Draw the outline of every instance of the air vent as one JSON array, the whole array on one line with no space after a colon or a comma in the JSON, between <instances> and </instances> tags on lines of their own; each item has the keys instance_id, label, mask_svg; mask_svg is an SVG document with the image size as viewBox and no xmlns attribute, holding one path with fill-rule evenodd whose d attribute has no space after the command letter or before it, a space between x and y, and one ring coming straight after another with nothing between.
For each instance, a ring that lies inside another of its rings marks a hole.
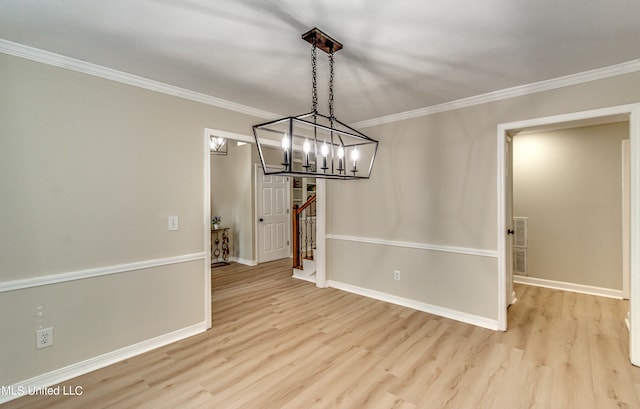
<instances>
[{"instance_id":1,"label":"air vent","mask_svg":"<svg viewBox=\"0 0 640 409\"><path fill-rule=\"evenodd\" d=\"M526 217L514 217L512 225L514 230L513 243L513 273L523 275L528 275L528 264L527 260L528 242L527 234L528 218Z\"/></svg>"},{"instance_id":2,"label":"air vent","mask_svg":"<svg viewBox=\"0 0 640 409\"><path fill-rule=\"evenodd\" d=\"M528 247L527 238L527 231L528 217L513 217L514 235L514 239L513 246L522 247Z\"/></svg>"},{"instance_id":3,"label":"air vent","mask_svg":"<svg viewBox=\"0 0 640 409\"><path fill-rule=\"evenodd\" d=\"M527 248L513 247L513 274L528 275L527 268Z\"/></svg>"}]
</instances>

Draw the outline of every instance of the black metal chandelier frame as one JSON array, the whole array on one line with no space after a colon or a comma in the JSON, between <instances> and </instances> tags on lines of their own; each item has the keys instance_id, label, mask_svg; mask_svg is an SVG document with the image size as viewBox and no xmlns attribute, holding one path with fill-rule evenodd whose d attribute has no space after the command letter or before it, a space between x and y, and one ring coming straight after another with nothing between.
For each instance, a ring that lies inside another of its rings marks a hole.
<instances>
[{"instance_id":1,"label":"black metal chandelier frame","mask_svg":"<svg viewBox=\"0 0 640 409\"><path fill-rule=\"evenodd\" d=\"M317 28L313 28L301 36L312 45L312 111L301 115L282 118L253 126L253 131L265 175L279 175L336 179L369 179L377 151L378 142L338 120L334 114L334 95L333 91L334 77L334 52L344 48L341 44ZM329 80L329 116L318 113L316 49L318 48L328 54L330 75ZM281 160L274 162L268 163L266 147L282 151L278 156Z\"/></svg>"}]
</instances>

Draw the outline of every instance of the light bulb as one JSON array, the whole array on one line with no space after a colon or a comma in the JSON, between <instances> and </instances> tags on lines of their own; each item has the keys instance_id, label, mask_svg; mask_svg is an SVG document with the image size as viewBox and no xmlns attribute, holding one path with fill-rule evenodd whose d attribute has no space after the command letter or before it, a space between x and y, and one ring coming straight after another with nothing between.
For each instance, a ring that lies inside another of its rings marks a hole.
<instances>
[{"instance_id":1,"label":"light bulb","mask_svg":"<svg viewBox=\"0 0 640 409\"><path fill-rule=\"evenodd\" d=\"M324 143L323 141L323 145L321 147L321 152L322 156L326 158L329 152L329 148L325 141Z\"/></svg>"},{"instance_id":2,"label":"light bulb","mask_svg":"<svg viewBox=\"0 0 640 409\"><path fill-rule=\"evenodd\" d=\"M289 156L288 152L290 143L288 135L285 133L282 139L281 146L282 144L283 152L283 156L284 156L282 165L285 167L286 171L290 165Z\"/></svg>"},{"instance_id":3,"label":"light bulb","mask_svg":"<svg viewBox=\"0 0 640 409\"><path fill-rule=\"evenodd\" d=\"M358 170L357 167L357 163L360 155L358 150L356 149L358 148L354 148L351 152L351 155L350 155L353 162L353 166L351 171L354 173L354 177Z\"/></svg>"},{"instance_id":4,"label":"light bulb","mask_svg":"<svg viewBox=\"0 0 640 409\"><path fill-rule=\"evenodd\" d=\"M344 165L344 150L343 146L340 146L337 151L338 161L338 172L340 175L343 171L345 166Z\"/></svg>"},{"instance_id":5,"label":"light bulb","mask_svg":"<svg viewBox=\"0 0 640 409\"><path fill-rule=\"evenodd\" d=\"M311 149L311 146L307 138L304 142L303 145L303 150L305 158L305 159L303 167L307 170L309 170L311 166L310 167L309 160L309 153Z\"/></svg>"},{"instance_id":6,"label":"light bulb","mask_svg":"<svg viewBox=\"0 0 640 409\"><path fill-rule=\"evenodd\" d=\"M322 145L320 150L322 157L322 167L321 169L326 172L328 168L327 163L327 156L329 152L329 148L325 140Z\"/></svg>"}]
</instances>

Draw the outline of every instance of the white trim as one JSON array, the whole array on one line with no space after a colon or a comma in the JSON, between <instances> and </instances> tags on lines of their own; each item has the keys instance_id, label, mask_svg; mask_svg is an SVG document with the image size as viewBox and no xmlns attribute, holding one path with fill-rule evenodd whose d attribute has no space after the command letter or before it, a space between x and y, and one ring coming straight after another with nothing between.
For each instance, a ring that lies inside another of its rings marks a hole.
<instances>
[{"instance_id":1,"label":"white trim","mask_svg":"<svg viewBox=\"0 0 640 409\"><path fill-rule=\"evenodd\" d=\"M20 390L21 386L24 390L36 390L40 388L48 387L130 358L143 353L181 340L197 334L206 331L206 322L202 322L154 338L88 359L17 383L9 387L10 390ZM0 404L19 398L21 395L0 395Z\"/></svg>"},{"instance_id":2,"label":"white trim","mask_svg":"<svg viewBox=\"0 0 640 409\"><path fill-rule=\"evenodd\" d=\"M206 259L206 253L202 252L160 259L149 260L112 266L95 268L71 272L22 279L10 281L0 282L0 293L4 292L55 284L71 281L127 272L169 265Z\"/></svg>"},{"instance_id":3,"label":"white trim","mask_svg":"<svg viewBox=\"0 0 640 409\"><path fill-rule=\"evenodd\" d=\"M326 239L330 236L326 234L326 179L316 178L316 246L315 255L316 267L315 282L317 287L322 288L327 287L326 272Z\"/></svg>"},{"instance_id":4,"label":"white trim","mask_svg":"<svg viewBox=\"0 0 640 409\"><path fill-rule=\"evenodd\" d=\"M277 114L190 90L170 85L157 81L43 50L6 40L0 38L0 52L42 63L98 77L107 79L209 105L265 119L276 119L282 116ZM365 128L433 114L502 100L608 78L640 71L640 58L619 64L529 84L504 89L457 100L353 123L349 126L356 128Z\"/></svg>"},{"instance_id":5,"label":"white trim","mask_svg":"<svg viewBox=\"0 0 640 409\"><path fill-rule=\"evenodd\" d=\"M254 137L247 136L247 135L230 132L209 128L205 128L205 133L208 140L210 136L222 137L226 139L239 141L247 143L255 144L256 142Z\"/></svg>"},{"instance_id":6,"label":"white trim","mask_svg":"<svg viewBox=\"0 0 640 409\"><path fill-rule=\"evenodd\" d=\"M619 64L547 80L504 89L444 103L367 120L357 122L350 125L355 128L365 128L419 117L452 110L479 105L531 94L608 78L640 71L640 58Z\"/></svg>"},{"instance_id":7,"label":"white trim","mask_svg":"<svg viewBox=\"0 0 640 409\"><path fill-rule=\"evenodd\" d=\"M231 259L230 260L237 263L249 266L255 266L258 264L256 260L250 260L242 258L236 257L231 257Z\"/></svg>"},{"instance_id":8,"label":"white trim","mask_svg":"<svg viewBox=\"0 0 640 409\"><path fill-rule=\"evenodd\" d=\"M611 298L622 299L622 291L618 290L592 286L558 281L538 278L528 276L514 275L514 283L524 284L529 285L554 289L599 296Z\"/></svg>"},{"instance_id":9,"label":"white trim","mask_svg":"<svg viewBox=\"0 0 640 409\"><path fill-rule=\"evenodd\" d=\"M203 243L205 256L205 260L203 268L204 280L204 315L208 330L212 326L211 293L211 202L211 171L210 158L211 154L210 147L210 130L205 128L203 135L203 186L204 192L203 197L204 201L203 206L203 233L204 239Z\"/></svg>"},{"instance_id":10,"label":"white trim","mask_svg":"<svg viewBox=\"0 0 640 409\"><path fill-rule=\"evenodd\" d=\"M630 322L631 326L630 337L630 356L632 364L640 367L640 103L634 105L630 112L629 124L630 140L630 226Z\"/></svg>"},{"instance_id":11,"label":"white trim","mask_svg":"<svg viewBox=\"0 0 640 409\"><path fill-rule=\"evenodd\" d=\"M497 153L497 171L496 175L497 181L497 232L498 260L497 264L498 270L497 284L498 288L498 327L500 331L507 331L507 307L509 306L506 293L508 284L507 273L511 272L511 268L507 268L507 233L506 214L507 210L506 205L506 172L505 153L507 133L506 129L498 125Z\"/></svg>"},{"instance_id":12,"label":"white trim","mask_svg":"<svg viewBox=\"0 0 640 409\"><path fill-rule=\"evenodd\" d=\"M619 115L631 115L635 109L640 109L640 103L633 104L629 104L600 108L586 111L582 111L556 115L547 117L537 118L506 123L498 124L498 127L504 129L506 132L512 130L521 130L525 128L559 124L596 118L614 117L616 122L620 121Z\"/></svg>"},{"instance_id":13,"label":"white trim","mask_svg":"<svg viewBox=\"0 0 640 409\"><path fill-rule=\"evenodd\" d=\"M190 90L170 85L157 81L69 57L6 40L0 38L0 52L11 55L54 66L122 83L205 104L265 119L275 119L281 116L273 113Z\"/></svg>"},{"instance_id":14,"label":"white trim","mask_svg":"<svg viewBox=\"0 0 640 409\"><path fill-rule=\"evenodd\" d=\"M498 252L493 250L477 249L460 247L437 245L425 243L395 241L380 239L344 235L328 234L325 238L337 240L373 244L388 246L408 248L433 251L452 253L476 256L498 258Z\"/></svg>"},{"instance_id":15,"label":"white trim","mask_svg":"<svg viewBox=\"0 0 640 409\"><path fill-rule=\"evenodd\" d=\"M558 124L586 119L622 115L629 115L630 163L631 167L630 174L631 187L630 192L631 199L630 206L631 211L630 218L630 318L631 326L629 346L631 363L640 367L640 103L630 104L533 119L500 124L497 127L497 192L498 200L497 204L498 268L498 320L500 328L506 328L507 321L506 288L506 257L505 253L506 229L504 224L505 212L505 159L503 155L505 140L510 130L520 130L529 127Z\"/></svg>"},{"instance_id":16,"label":"white trim","mask_svg":"<svg viewBox=\"0 0 640 409\"><path fill-rule=\"evenodd\" d=\"M499 323L495 320L442 307L409 299L356 286L336 281L330 280L327 282L329 287L335 288L341 290L374 299L406 307L462 322L481 327L493 330L497 330Z\"/></svg>"},{"instance_id":17,"label":"white trim","mask_svg":"<svg viewBox=\"0 0 640 409\"><path fill-rule=\"evenodd\" d=\"M630 279L629 261L630 259L629 253L630 245L629 236L630 238L630 210L629 206L630 200L630 181L629 177L630 173L630 141L626 139L621 141L621 160L622 164L621 168L622 178L622 229L622 263L623 269L622 290L624 299L629 299L630 295L629 283Z\"/></svg>"},{"instance_id":18,"label":"white trim","mask_svg":"<svg viewBox=\"0 0 640 409\"><path fill-rule=\"evenodd\" d=\"M316 284L316 278L314 277L304 276L296 275L295 270L294 268L294 273L292 274L292 278L293 278L308 282L315 284Z\"/></svg>"},{"instance_id":19,"label":"white trim","mask_svg":"<svg viewBox=\"0 0 640 409\"><path fill-rule=\"evenodd\" d=\"M141 88L150 90L265 119L275 119L283 116L252 107L149 79L47 51L6 40L0 38L0 52L11 55L78 72L123 83ZM357 122L350 125L355 128L363 128L405 120L428 115L502 100L608 78L640 71L640 58L619 64L529 84L504 89L444 103L371 119Z\"/></svg>"},{"instance_id":20,"label":"white trim","mask_svg":"<svg viewBox=\"0 0 640 409\"><path fill-rule=\"evenodd\" d=\"M259 251L260 240L259 242L259 222L258 195L258 178L260 174L258 170L259 168L262 169L261 163L254 163L253 176L253 188L254 192L253 197L253 207L254 211L253 220L253 235L254 247L255 251L253 254L257 266L260 262Z\"/></svg>"}]
</instances>

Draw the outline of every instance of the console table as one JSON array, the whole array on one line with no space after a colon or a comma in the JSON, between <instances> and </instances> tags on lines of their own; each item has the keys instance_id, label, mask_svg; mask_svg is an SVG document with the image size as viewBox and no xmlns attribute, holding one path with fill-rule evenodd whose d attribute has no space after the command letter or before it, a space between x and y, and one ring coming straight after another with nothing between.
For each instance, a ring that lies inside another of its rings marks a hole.
<instances>
[{"instance_id":1,"label":"console table","mask_svg":"<svg viewBox=\"0 0 640 409\"><path fill-rule=\"evenodd\" d=\"M211 266L215 267L229 264L229 227L223 227L225 228L211 229Z\"/></svg>"}]
</instances>

